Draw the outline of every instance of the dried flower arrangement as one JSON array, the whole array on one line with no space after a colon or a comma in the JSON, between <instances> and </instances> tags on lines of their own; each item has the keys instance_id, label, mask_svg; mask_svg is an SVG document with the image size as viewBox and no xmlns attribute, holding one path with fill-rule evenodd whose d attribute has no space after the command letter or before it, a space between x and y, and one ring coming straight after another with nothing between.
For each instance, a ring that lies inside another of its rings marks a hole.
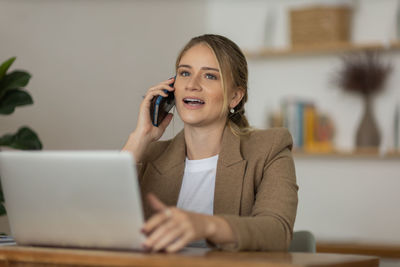
<instances>
[{"instance_id":1,"label":"dried flower arrangement","mask_svg":"<svg viewBox=\"0 0 400 267\"><path fill-rule=\"evenodd\" d=\"M335 81L339 87L348 92L360 94L362 96L364 104L364 113L362 117L356 133L356 146L358 150L362 150L377 151L380 144L381 136L376 122L373 113L372 96L384 89L386 80L392 69L392 65L383 63L378 52L374 51L366 51L361 53L353 54L348 55L342 58L342 68L337 74Z\"/></svg>"},{"instance_id":2,"label":"dried flower arrangement","mask_svg":"<svg viewBox=\"0 0 400 267\"><path fill-rule=\"evenodd\" d=\"M379 53L375 51L366 51L361 53L347 55L342 58L342 68L339 72L336 80L339 87L343 88L346 91L360 94L365 96L380 92L384 87L386 79L392 70L392 66L390 64L386 64L381 61Z\"/></svg>"}]
</instances>

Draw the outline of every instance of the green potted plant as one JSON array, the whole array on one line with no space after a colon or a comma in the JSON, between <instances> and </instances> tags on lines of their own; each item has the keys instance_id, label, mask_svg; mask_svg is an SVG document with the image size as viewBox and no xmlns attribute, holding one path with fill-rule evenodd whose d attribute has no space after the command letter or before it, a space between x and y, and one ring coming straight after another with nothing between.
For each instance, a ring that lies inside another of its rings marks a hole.
<instances>
[{"instance_id":1,"label":"green potted plant","mask_svg":"<svg viewBox=\"0 0 400 267\"><path fill-rule=\"evenodd\" d=\"M33 104L33 100L29 93L23 89L29 82L31 75L25 71L17 70L7 73L11 65L12 65L16 58L12 57L1 64L0 69L0 115L8 115L13 113L16 107ZM16 133L0 135L0 147L9 147L14 149L31 150L38 150L42 149L42 145L36 133L27 126L22 126ZM3 204L4 202L3 192L0 183L0 216L7 213Z\"/></svg>"}]
</instances>

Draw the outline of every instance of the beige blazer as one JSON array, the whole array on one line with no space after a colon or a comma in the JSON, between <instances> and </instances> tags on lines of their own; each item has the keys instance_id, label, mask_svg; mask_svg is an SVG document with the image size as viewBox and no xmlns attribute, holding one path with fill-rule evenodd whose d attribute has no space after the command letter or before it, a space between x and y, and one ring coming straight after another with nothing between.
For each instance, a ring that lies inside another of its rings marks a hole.
<instances>
[{"instance_id":1,"label":"beige blazer","mask_svg":"<svg viewBox=\"0 0 400 267\"><path fill-rule=\"evenodd\" d=\"M231 244L219 245L224 250L253 250L276 251L287 250L292 238L293 227L296 215L298 198L297 194L298 188L296 181L294 163L291 155L292 139L288 131L283 128L276 128L268 130L256 130L246 137L239 137L233 134L227 126L223 132L222 146L217 165L214 199L214 214L222 217L228 222L237 238L237 244ZM142 163L138 164L139 181L141 186L142 196L152 192L169 206L176 206L183 177L186 153L184 134L182 130L173 140L153 142L146 151ZM144 202L144 209L145 217L149 218L153 213L146 200Z\"/></svg>"}]
</instances>

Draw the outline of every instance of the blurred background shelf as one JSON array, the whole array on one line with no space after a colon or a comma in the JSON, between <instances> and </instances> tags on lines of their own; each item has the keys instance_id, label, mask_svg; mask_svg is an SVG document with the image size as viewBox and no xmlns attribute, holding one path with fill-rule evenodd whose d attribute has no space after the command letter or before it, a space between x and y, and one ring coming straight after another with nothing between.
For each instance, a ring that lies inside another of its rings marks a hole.
<instances>
[{"instance_id":1,"label":"blurred background shelf","mask_svg":"<svg viewBox=\"0 0 400 267\"><path fill-rule=\"evenodd\" d=\"M386 43L373 43L357 44L346 42L341 42L332 44L316 45L296 46L289 48L276 49L272 48L261 48L257 50L243 50L247 58L254 59L259 59L277 57L309 55L331 54L347 52L368 51L389 51L400 50L400 41L397 40Z\"/></svg>"},{"instance_id":2,"label":"blurred background shelf","mask_svg":"<svg viewBox=\"0 0 400 267\"><path fill-rule=\"evenodd\" d=\"M312 152L312 153L299 150L294 150L293 153L294 158L302 158L306 159L308 158L312 159L316 158L329 159L335 159L335 158L339 159L343 158L354 159L391 159L400 160L400 152L392 151L387 152L381 154L376 150L372 150L355 151L351 152L343 151L338 151L326 153L320 152L322 153Z\"/></svg>"}]
</instances>

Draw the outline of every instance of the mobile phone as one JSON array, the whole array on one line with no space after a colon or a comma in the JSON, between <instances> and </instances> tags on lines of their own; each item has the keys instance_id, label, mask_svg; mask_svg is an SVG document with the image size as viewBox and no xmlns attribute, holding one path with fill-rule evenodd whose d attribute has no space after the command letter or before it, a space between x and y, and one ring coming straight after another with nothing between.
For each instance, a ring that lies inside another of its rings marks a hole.
<instances>
[{"instance_id":1,"label":"mobile phone","mask_svg":"<svg viewBox=\"0 0 400 267\"><path fill-rule=\"evenodd\" d=\"M150 107L150 113L152 124L157 127L158 127L163 120L175 104L174 92L171 92L165 89L163 91L169 95L166 97L160 95L153 98ZM174 81L173 83L169 84L169 86L173 87L174 85ZM175 81L176 76L175 75L174 80Z\"/></svg>"}]
</instances>

